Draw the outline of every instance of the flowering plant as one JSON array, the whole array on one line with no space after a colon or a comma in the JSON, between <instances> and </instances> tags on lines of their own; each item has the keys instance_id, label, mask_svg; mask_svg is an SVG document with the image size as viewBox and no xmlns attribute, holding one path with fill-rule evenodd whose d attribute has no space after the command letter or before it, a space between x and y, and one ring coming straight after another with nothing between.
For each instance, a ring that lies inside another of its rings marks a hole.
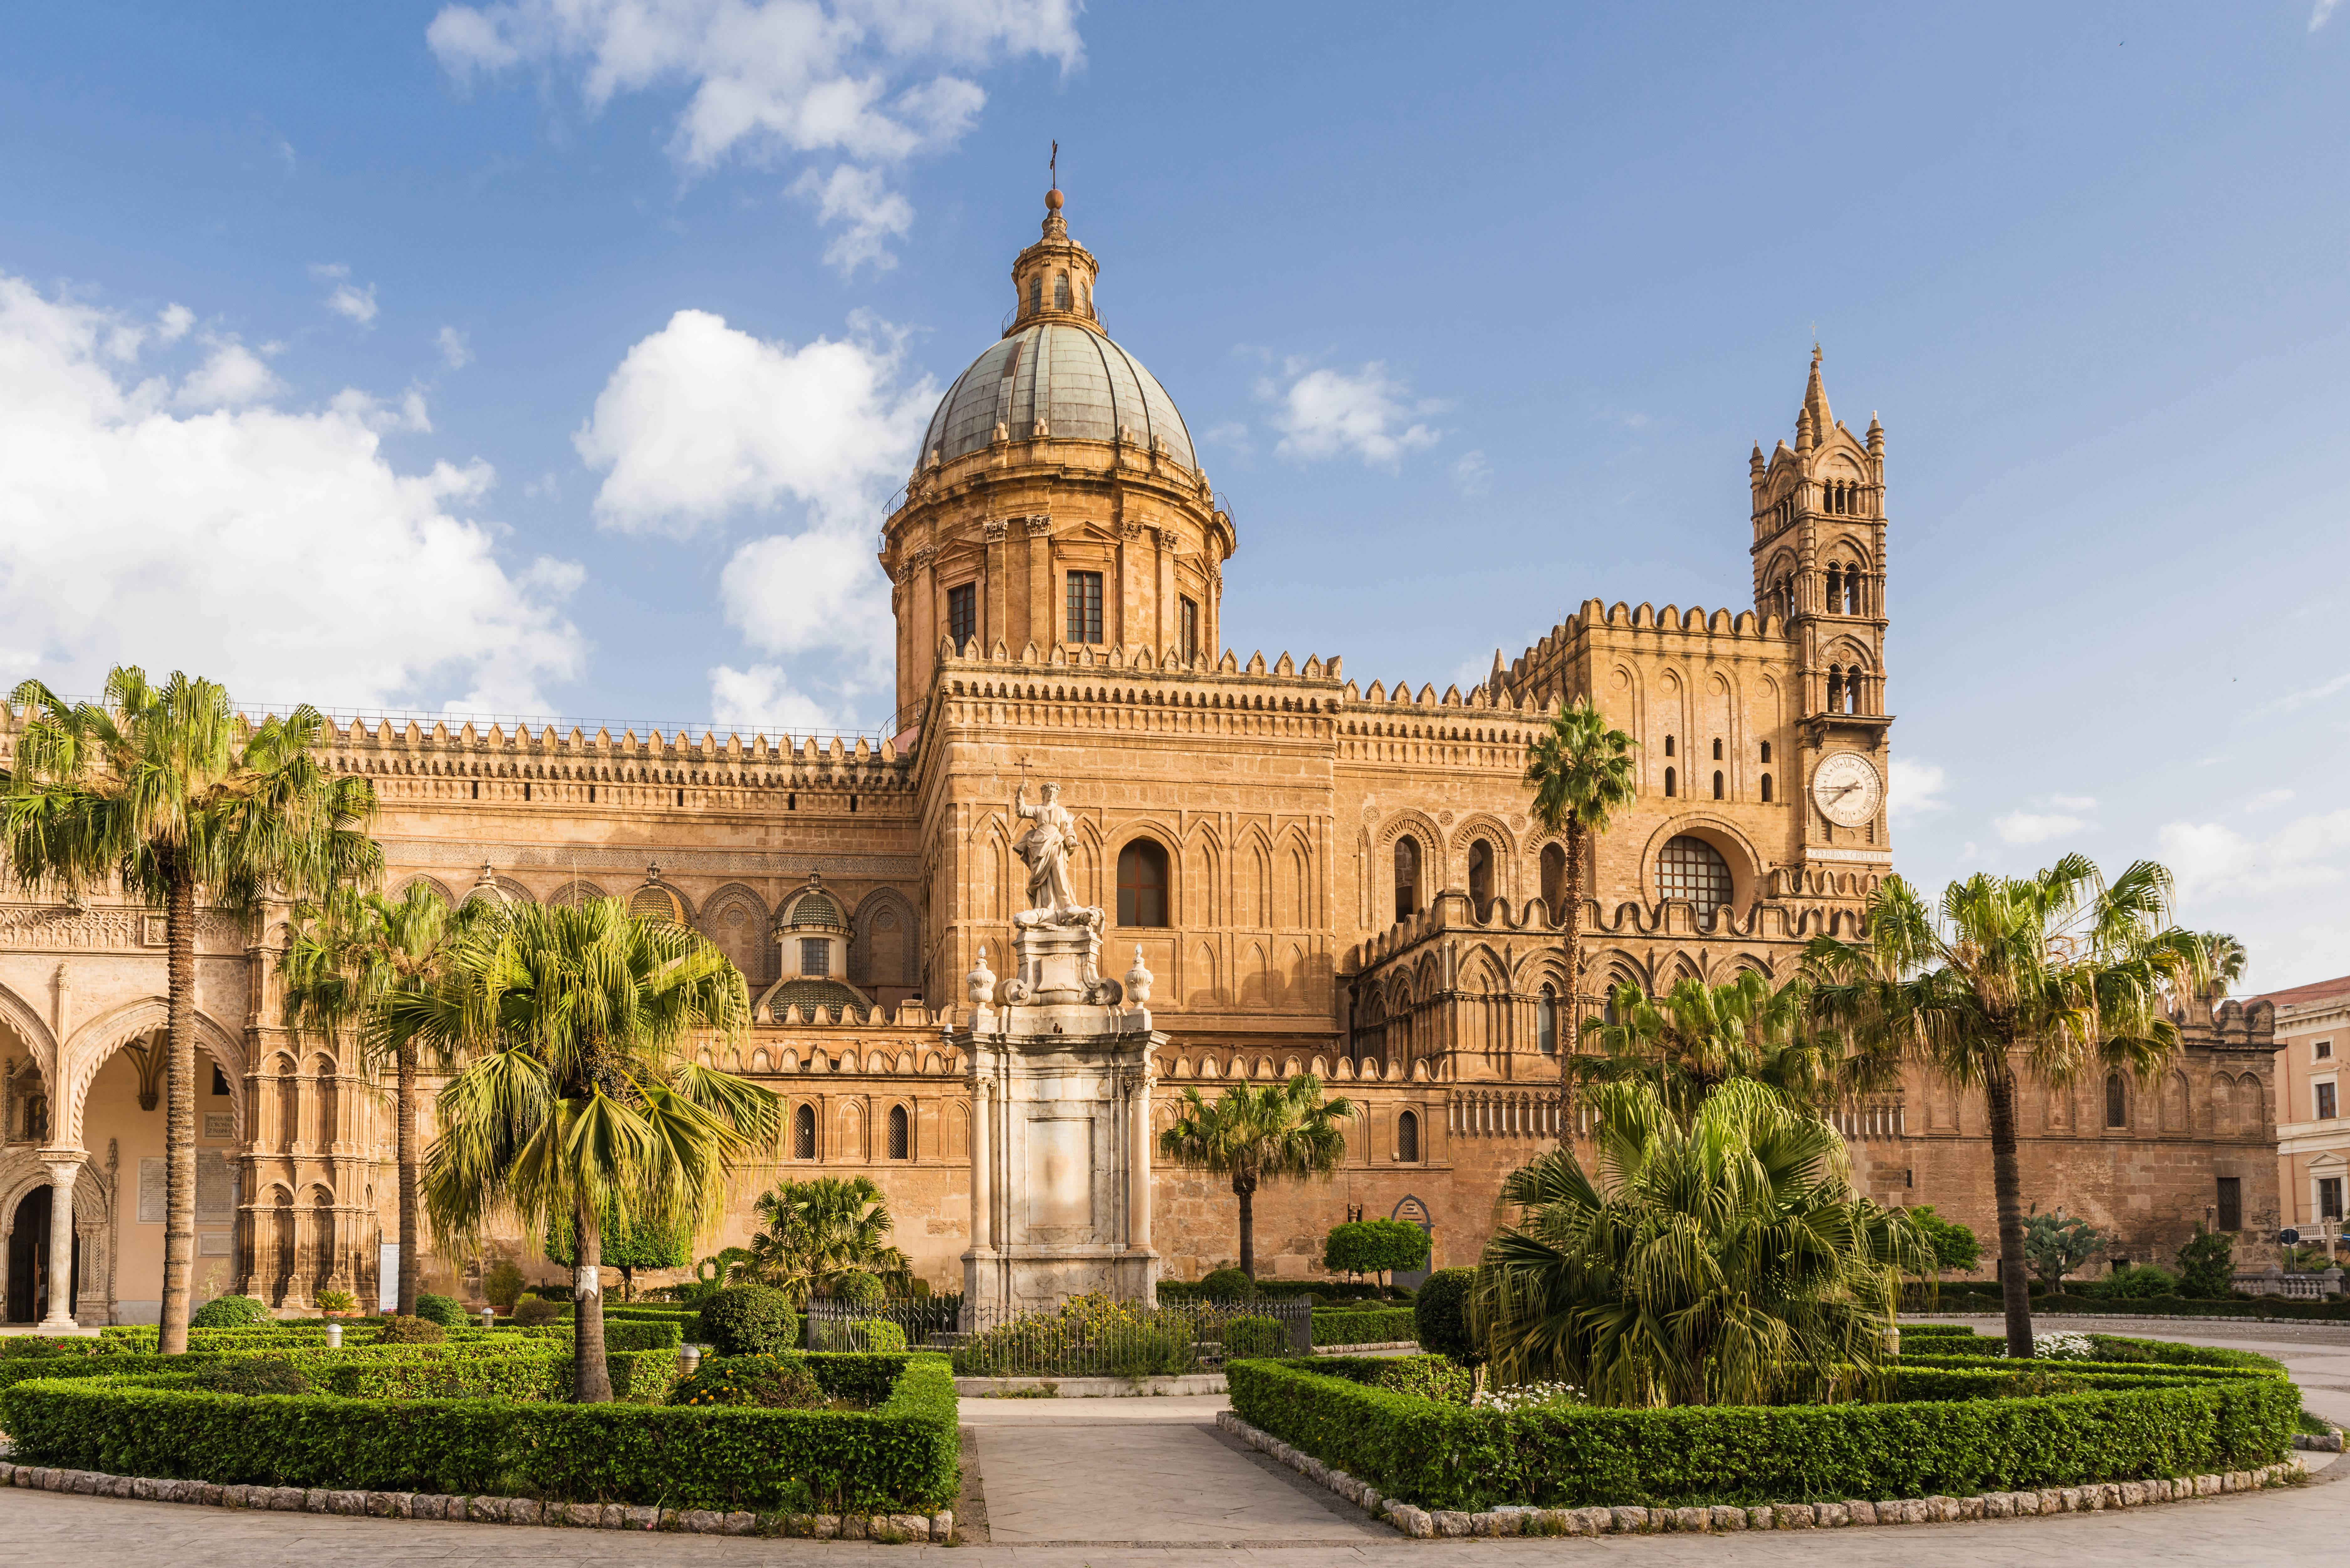
<instances>
[{"instance_id":1,"label":"flowering plant","mask_svg":"<svg viewBox=\"0 0 2350 1568\"><path fill-rule=\"evenodd\" d=\"M1476 1392L1471 1400L1472 1407L1505 1413L1587 1404L1580 1389L1575 1386L1562 1381L1547 1381L1508 1386L1484 1388Z\"/></svg>"}]
</instances>

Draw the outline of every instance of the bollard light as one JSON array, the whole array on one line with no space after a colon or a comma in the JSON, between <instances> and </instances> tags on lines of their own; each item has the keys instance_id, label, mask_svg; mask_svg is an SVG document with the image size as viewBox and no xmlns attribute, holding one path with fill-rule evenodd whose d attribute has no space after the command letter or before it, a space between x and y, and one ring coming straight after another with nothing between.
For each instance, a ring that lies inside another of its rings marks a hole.
<instances>
[{"instance_id":1,"label":"bollard light","mask_svg":"<svg viewBox=\"0 0 2350 1568\"><path fill-rule=\"evenodd\" d=\"M702 1347L691 1343L681 1345L681 1369L683 1376L691 1376L697 1371L702 1354Z\"/></svg>"},{"instance_id":2,"label":"bollard light","mask_svg":"<svg viewBox=\"0 0 2350 1568\"><path fill-rule=\"evenodd\" d=\"M481 1315L482 1324L485 1329L494 1327L496 1319L494 1307L485 1307L482 1312Z\"/></svg>"},{"instance_id":3,"label":"bollard light","mask_svg":"<svg viewBox=\"0 0 2350 1568\"><path fill-rule=\"evenodd\" d=\"M344 1325L338 1321L330 1320L327 1325L327 1344L329 1348L342 1348Z\"/></svg>"}]
</instances>

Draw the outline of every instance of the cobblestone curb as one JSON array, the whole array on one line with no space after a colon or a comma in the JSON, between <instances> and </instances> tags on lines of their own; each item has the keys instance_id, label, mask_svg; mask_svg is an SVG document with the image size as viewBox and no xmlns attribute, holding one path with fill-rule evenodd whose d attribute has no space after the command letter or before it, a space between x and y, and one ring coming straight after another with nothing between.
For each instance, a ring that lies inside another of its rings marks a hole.
<instances>
[{"instance_id":1,"label":"cobblestone curb","mask_svg":"<svg viewBox=\"0 0 2350 1568\"><path fill-rule=\"evenodd\" d=\"M1314 1459L1224 1411L1217 1415L1218 1427L1414 1538L1662 1532L1715 1532L1946 1522L2125 1509L2284 1485L2305 1478L2305 1463L2297 1457L2250 1471L1956 1498L1940 1496L1912 1500L1655 1509L1626 1506L1566 1509L1504 1507L1479 1512L1424 1510L1379 1496L1373 1488Z\"/></svg>"},{"instance_id":2,"label":"cobblestone curb","mask_svg":"<svg viewBox=\"0 0 2350 1568\"><path fill-rule=\"evenodd\" d=\"M2298 1432L2294 1438L2294 1447L2300 1449L2339 1453L2345 1450L2345 1434L2338 1429L2324 1436Z\"/></svg>"},{"instance_id":3,"label":"cobblestone curb","mask_svg":"<svg viewBox=\"0 0 2350 1568\"><path fill-rule=\"evenodd\" d=\"M201 1481L127 1477L88 1471L0 1463L0 1484L77 1494L256 1510L403 1519L614 1530L660 1531L704 1534L857 1540L883 1543L948 1542L953 1534L952 1512L878 1515L791 1514L668 1509L613 1504L550 1502L523 1498L224 1485Z\"/></svg>"}]
</instances>

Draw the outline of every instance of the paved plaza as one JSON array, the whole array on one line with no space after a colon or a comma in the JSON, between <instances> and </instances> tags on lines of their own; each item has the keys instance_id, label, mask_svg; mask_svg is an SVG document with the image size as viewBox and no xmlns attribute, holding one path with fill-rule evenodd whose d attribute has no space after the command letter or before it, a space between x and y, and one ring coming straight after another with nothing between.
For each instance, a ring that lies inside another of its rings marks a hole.
<instances>
[{"instance_id":1,"label":"paved plaza","mask_svg":"<svg viewBox=\"0 0 2350 1568\"><path fill-rule=\"evenodd\" d=\"M2326 1560L2350 1532L2350 1492L2330 1462L2307 1487L2114 1512L1957 1524L1711 1537L1676 1535L1412 1542L1213 1429L1221 1396L1176 1398L964 1401L966 1492L961 1510L965 1546L904 1546L588 1532L231 1511L12 1490L0 1492L0 1565L171 1562L180 1568L393 1568L404 1564L588 1564L814 1563L879 1552L896 1559L952 1552L959 1562L1053 1564L1248 1561L1289 1568L1364 1563L1440 1564L1580 1556L1632 1565L1718 1563L1854 1564L1898 1559L1906 1568L1981 1568L2007 1564L2176 1563L2250 1564ZM2255 1349L2287 1362L2313 1410L2350 1420L2350 1326L2221 1324L2189 1329L2066 1319L2064 1328L2091 1327Z\"/></svg>"}]
</instances>

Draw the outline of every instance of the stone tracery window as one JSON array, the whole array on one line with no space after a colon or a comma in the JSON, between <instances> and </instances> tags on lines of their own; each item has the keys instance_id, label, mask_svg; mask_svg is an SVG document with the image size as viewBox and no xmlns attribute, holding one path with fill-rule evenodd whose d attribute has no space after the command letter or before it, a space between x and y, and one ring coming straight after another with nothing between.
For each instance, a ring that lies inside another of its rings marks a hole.
<instances>
[{"instance_id":1,"label":"stone tracery window","mask_svg":"<svg viewBox=\"0 0 2350 1568\"><path fill-rule=\"evenodd\" d=\"M1418 1163L1420 1158L1419 1147L1419 1127L1418 1115L1409 1109L1399 1113L1397 1123L1397 1159L1399 1163Z\"/></svg>"},{"instance_id":2,"label":"stone tracery window","mask_svg":"<svg viewBox=\"0 0 2350 1568\"><path fill-rule=\"evenodd\" d=\"M1558 1017L1557 994L1552 986L1546 983L1540 988L1536 1007L1536 1029L1538 1050L1544 1054L1555 1054L1558 1047Z\"/></svg>"},{"instance_id":3,"label":"stone tracery window","mask_svg":"<svg viewBox=\"0 0 2350 1568\"><path fill-rule=\"evenodd\" d=\"M816 1114L813 1105L803 1103L795 1110L794 1119L794 1158L812 1161L816 1157Z\"/></svg>"},{"instance_id":4,"label":"stone tracery window","mask_svg":"<svg viewBox=\"0 0 2350 1568\"><path fill-rule=\"evenodd\" d=\"M1687 899L1700 916L1708 916L1731 900L1733 889L1731 870L1721 855L1710 842L1684 834L1669 839L1660 853L1658 867L1658 882L1660 899Z\"/></svg>"}]
</instances>

